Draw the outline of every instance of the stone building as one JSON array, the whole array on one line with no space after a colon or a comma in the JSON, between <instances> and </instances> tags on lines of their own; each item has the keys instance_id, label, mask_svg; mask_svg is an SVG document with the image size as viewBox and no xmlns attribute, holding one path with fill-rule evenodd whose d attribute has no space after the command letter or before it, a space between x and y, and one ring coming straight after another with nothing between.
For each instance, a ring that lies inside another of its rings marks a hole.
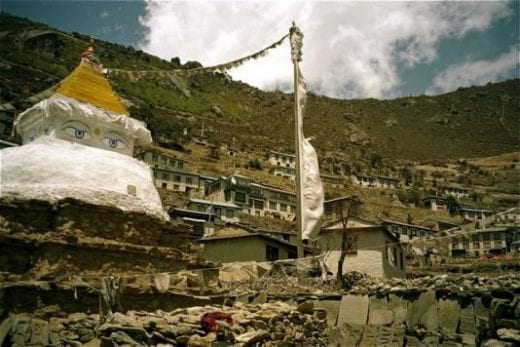
<instances>
[{"instance_id":1,"label":"stone building","mask_svg":"<svg viewBox=\"0 0 520 347\"><path fill-rule=\"evenodd\" d=\"M190 198L187 202L186 209L190 210L195 211L206 213L210 215L219 220L226 222L238 222L241 211L241 207L231 202L214 201L199 199Z\"/></svg>"},{"instance_id":2,"label":"stone building","mask_svg":"<svg viewBox=\"0 0 520 347\"><path fill-rule=\"evenodd\" d=\"M271 168L269 171L270 174L276 176L286 178L291 180L295 180L296 178L296 172L294 168L288 167L282 167L276 166L278 167Z\"/></svg>"},{"instance_id":3,"label":"stone building","mask_svg":"<svg viewBox=\"0 0 520 347\"><path fill-rule=\"evenodd\" d=\"M215 232L215 234L198 240L198 242L204 245L203 257L207 260L219 262L268 261L273 261L283 259L297 258L297 248L295 244L263 232L254 232L238 226L228 226Z\"/></svg>"},{"instance_id":4,"label":"stone building","mask_svg":"<svg viewBox=\"0 0 520 347\"><path fill-rule=\"evenodd\" d=\"M436 234L437 232L436 230L428 227L400 222L388 220L382 220L382 225L389 231L397 235L407 235L411 239L419 237L431 236Z\"/></svg>"},{"instance_id":5,"label":"stone building","mask_svg":"<svg viewBox=\"0 0 520 347\"><path fill-rule=\"evenodd\" d=\"M176 157L172 151L158 147L147 147L134 156L142 160L153 169L155 187L170 190L184 192L187 196L194 197L199 197L203 195L204 191L204 182L201 182L200 175L187 171L187 162Z\"/></svg>"},{"instance_id":6,"label":"stone building","mask_svg":"<svg viewBox=\"0 0 520 347\"><path fill-rule=\"evenodd\" d=\"M279 167L285 167L295 169L296 164L295 163L295 156L294 154L290 154L273 151L269 151L266 155L266 159L271 165Z\"/></svg>"},{"instance_id":7,"label":"stone building","mask_svg":"<svg viewBox=\"0 0 520 347\"><path fill-rule=\"evenodd\" d=\"M208 187L207 198L215 202L230 202L241 208L241 213L255 216L291 220L294 218L295 210L295 193L285 191L279 188L263 184L255 183L251 178L236 174L226 177L222 177L218 181L213 183Z\"/></svg>"},{"instance_id":8,"label":"stone building","mask_svg":"<svg viewBox=\"0 0 520 347\"><path fill-rule=\"evenodd\" d=\"M425 207L425 208L429 209L433 211L447 211L448 207L447 202L445 197L435 196L428 196L423 199L423 203Z\"/></svg>"},{"instance_id":9,"label":"stone building","mask_svg":"<svg viewBox=\"0 0 520 347\"><path fill-rule=\"evenodd\" d=\"M507 251L508 227L489 227L491 228L477 229L473 232L466 234L461 232L459 235L453 237L449 246L450 253L452 257L478 257L484 255L490 255L505 254Z\"/></svg>"},{"instance_id":10,"label":"stone building","mask_svg":"<svg viewBox=\"0 0 520 347\"><path fill-rule=\"evenodd\" d=\"M392 188L396 188L400 187L400 180L398 179L382 176L370 176L354 174L355 175L351 175L351 182L362 187L379 188L386 188L384 189Z\"/></svg>"},{"instance_id":11,"label":"stone building","mask_svg":"<svg viewBox=\"0 0 520 347\"><path fill-rule=\"evenodd\" d=\"M406 277L406 265L407 261L404 248L401 246L399 238L383 226L379 225L357 218L348 218L346 231L349 238L349 246L343 269L344 272L349 271L356 271L369 274L373 276L386 278L393 277ZM342 222L338 221L323 228L320 233L319 243L321 250L325 255L327 265L333 273L337 273L338 269L338 263L341 253L341 244L344 230Z\"/></svg>"}]
</instances>

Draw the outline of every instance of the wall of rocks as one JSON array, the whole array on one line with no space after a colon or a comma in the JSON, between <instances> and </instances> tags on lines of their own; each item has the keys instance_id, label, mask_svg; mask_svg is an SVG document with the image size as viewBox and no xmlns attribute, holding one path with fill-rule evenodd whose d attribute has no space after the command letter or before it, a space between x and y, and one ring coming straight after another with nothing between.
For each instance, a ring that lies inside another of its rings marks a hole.
<instances>
[{"instance_id":1,"label":"wall of rocks","mask_svg":"<svg viewBox=\"0 0 520 347\"><path fill-rule=\"evenodd\" d=\"M390 292L382 295L343 295L340 300L324 300L317 303L327 310L330 328L329 337L332 344L339 346L379 346L383 345L412 346L515 346L520 344L520 293L504 289L496 289L489 292L463 292L455 293L433 290L419 291L411 290Z\"/></svg>"},{"instance_id":2,"label":"wall of rocks","mask_svg":"<svg viewBox=\"0 0 520 347\"><path fill-rule=\"evenodd\" d=\"M315 307L310 303L304 303L298 306L289 305L281 302L257 304L248 304L237 302L231 306L215 305L199 306L174 310L170 312L158 311L153 312L131 311L124 314L114 313L109 321L102 322L101 317L96 314L75 313L65 317L45 319L35 318L25 314L14 315L4 320L0 325L0 345L17 346L81 346L85 344L92 346L189 346L193 347L228 346L293 346L297 345L316 346L327 346L326 327L326 311Z\"/></svg>"}]
</instances>

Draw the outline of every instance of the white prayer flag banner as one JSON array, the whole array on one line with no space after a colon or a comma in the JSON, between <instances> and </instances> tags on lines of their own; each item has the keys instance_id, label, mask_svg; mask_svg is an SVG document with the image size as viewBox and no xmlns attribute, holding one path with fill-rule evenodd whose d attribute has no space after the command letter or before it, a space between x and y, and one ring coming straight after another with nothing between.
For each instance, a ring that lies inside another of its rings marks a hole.
<instances>
[{"instance_id":1,"label":"white prayer flag banner","mask_svg":"<svg viewBox=\"0 0 520 347\"><path fill-rule=\"evenodd\" d=\"M319 172L319 165L316 151L307 139L303 135L303 117L307 98L306 89L306 82L298 66L298 78L297 82L298 94L298 110L297 110L299 126L299 159L301 170L301 186L297 188L301 198L302 228L302 239L308 239L312 240L318 237L321 226L321 218L323 214L324 192Z\"/></svg>"}]
</instances>

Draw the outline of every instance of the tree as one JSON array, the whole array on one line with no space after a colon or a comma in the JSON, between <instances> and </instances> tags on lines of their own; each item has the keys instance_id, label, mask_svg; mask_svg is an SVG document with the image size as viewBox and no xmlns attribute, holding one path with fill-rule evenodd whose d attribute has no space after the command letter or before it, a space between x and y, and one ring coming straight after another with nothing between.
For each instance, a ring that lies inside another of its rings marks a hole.
<instances>
[{"instance_id":1,"label":"tree","mask_svg":"<svg viewBox=\"0 0 520 347\"><path fill-rule=\"evenodd\" d=\"M363 203L355 197L345 201L343 201L335 206L336 212L339 216L342 224L342 230L341 251L338 263L338 267L336 279L336 283L339 288L341 288L343 283L343 268L346 256L350 251L354 250L354 246L356 245L358 237L358 233L351 230L349 231L347 227L348 223L348 219L352 216L357 216L360 214Z\"/></svg>"}]
</instances>

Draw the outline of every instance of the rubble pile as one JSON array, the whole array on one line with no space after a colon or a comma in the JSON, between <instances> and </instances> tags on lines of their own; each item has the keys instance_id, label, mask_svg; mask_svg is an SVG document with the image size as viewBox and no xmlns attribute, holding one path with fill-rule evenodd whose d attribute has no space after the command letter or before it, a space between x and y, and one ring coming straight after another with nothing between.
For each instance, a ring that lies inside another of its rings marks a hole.
<instances>
[{"instance_id":1,"label":"rubble pile","mask_svg":"<svg viewBox=\"0 0 520 347\"><path fill-rule=\"evenodd\" d=\"M0 326L0 345L6 342L14 346L39 345L37 346L55 345L80 346L86 342L92 345L113 346L125 345L134 346L152 345L175 346L252 346L258 343L264 346L292 346L305 343L310 346L326 346L326 311L320 308L315 308L311 302L302 303L298 307L279 302L260 304L248 304L237 302L232 306L209 306L178 309L171 312L155 311L157 312L130 311L125 314L116 313L101 325L99 315L93 314L89 315L81 313L71 314L65 318L52 318L48 321L31 317L23 314L15 315L3 321Z\"/></svg>"}]
</instances>

